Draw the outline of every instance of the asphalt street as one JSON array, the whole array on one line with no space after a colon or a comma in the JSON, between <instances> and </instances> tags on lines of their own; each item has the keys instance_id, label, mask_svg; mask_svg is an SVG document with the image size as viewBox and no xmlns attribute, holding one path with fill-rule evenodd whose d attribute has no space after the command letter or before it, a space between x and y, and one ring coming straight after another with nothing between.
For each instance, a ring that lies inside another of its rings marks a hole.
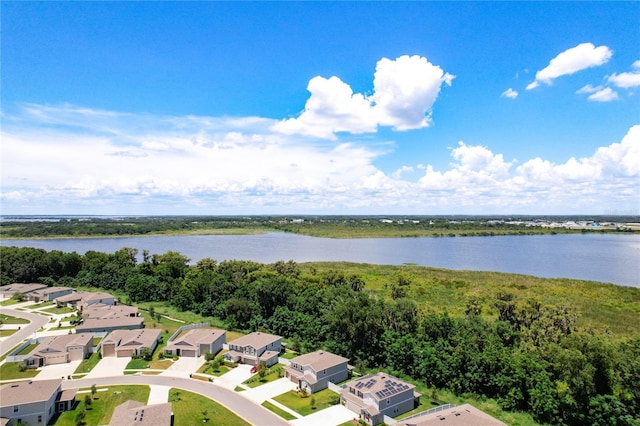
<instances>
[{"instance_id":1,"label":"asphalt street","mask_svg":"<svg viewBox=\"0 0 640 426\"><path fill-rule=\"evenodd\" d=\"M45 316L2 307L1 311L4 314L29 320L30 324L21 325L21 329L4 339L0 343L0 353L2 355L24 340L28 338L34 337L34 333L49 322L49 318Z\"/></svg>"}]
</instances>

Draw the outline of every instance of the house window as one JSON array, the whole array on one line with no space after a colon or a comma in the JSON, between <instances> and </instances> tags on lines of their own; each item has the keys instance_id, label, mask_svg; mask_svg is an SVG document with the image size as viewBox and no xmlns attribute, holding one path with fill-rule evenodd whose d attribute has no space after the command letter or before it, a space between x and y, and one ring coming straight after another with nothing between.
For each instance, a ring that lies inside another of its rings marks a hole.
<instances>
[{"instance_id":1,"label":"house window","mask_svg":"<svg viewBox=\"0 0 640 426\"><path fill-rule=\"evenodd\" d=\"M326 375L326 369L323 370L323 375Z\"/></svg>"},{"instance_id":2,"label":"house window","mask_svg":"<svg viewBox=\"0 0 640 426\"><path fill-rule=\"evenodd\" d=\"M390 399L387 399L387 405L391 404L390 403Z\"/></svg>"},{"instance_id":3,"label":"house window","mask_svg":"<svg viewBox=\"0 0 640 426\"><path fill-rule=\"evenodd\" d=\"M42 416L40 415L38 415L38 420L37 418L38 423L41 423L42 421Z\"/></svg>"},{"instance_id":4,"label":"house window","mask_svg":"<svg viewBox=\"0 0 640 426\"><path fill-rule=\"evenodd\" d=\"M18 407L17 405L13 407L13 412L15 413L19 411L19 405Z\"/></svg>"}]
</instances>

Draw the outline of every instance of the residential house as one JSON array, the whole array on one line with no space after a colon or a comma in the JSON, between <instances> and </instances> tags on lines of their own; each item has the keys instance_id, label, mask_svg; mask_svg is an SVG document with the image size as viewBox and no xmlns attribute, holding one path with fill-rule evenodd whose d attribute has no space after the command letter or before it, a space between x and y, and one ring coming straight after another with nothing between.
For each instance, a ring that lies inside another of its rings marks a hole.
<instances>
[{"instance_id":1,"label":"residential house","mask_svg":"<svg viewBox=\"0 0 640 426\"><path fill-rule=\"evenodd\" d=\"M82 311L89 306L96 304L109 305L116 305L115 297L105 292L92 292L82 291L80 292L76 292L55 298L54 300L57 304L76 308Z\"/></svg>"},{"instance_id":2,"label":"residential house","mask_svg":"<svg viewBox=\"0 0 640 426\"><path fill-rule=\"evenodd\" d=\"M360 419L371 425L376 425L384 421L384 416L394 417L416 408L419 403L420 394L415 391L415 386L385 373L380 372L373 375L368 375L349 382L341 392L341 402L347 408L359 415Z\"/></svg>"},{"instance_id":3,"label":"residential house","mask_svg":"<svg viewBox=\"0 0 640 426\"><path fill-rule=\"evenodd\" d=\"M350 375L351 369L348 363L349 359L324 351L321 350L311 353L299 356L290 360L290 362L285 368L285 377L290 379L293 383L297 384L300 389L305 389L311 393L327 388L329 382L334 383L338 383L347 379Z\"/></svg>"},{"instance_id":4,"label":"residential house","mask_svg":"<svg viewBox=\"0 0 640 426\"><path fill-rule=\"evenodd\" d=\"M419 414L403 420L397 423L398 426L457 426L465 426L469 425L478 426L506 426L506 424L468 404L456 406L447 409L435 411L436 410L429 410L423 414Z\"/></svg>"},{"instance_id":5,"label":"residential house","mask_svg":"<svg viewBox=\"0 0 640 426\"><path fill-rule=\"evenodd\" d=\"M123 329L129 330L140 329L144 327L144 319L138 313L138 308L124 305L113 305L93 304L86 307L82 314L82 321L76 328L76 332L108 332Z\"/></svg>"},{"instance_id":6,"label":"residential house","mask_svg":"<svg viewBox=\"0 0 640 426\"><path fill-rule=\"evenodd\" d=\"M226 331L213 329L201 328L195 328L187 331L168 343L164 350L165 354L171 356L175 355L189 357L199 357L208 353L215 354L222 350L226 337Z\"/></svg>"},{"instance_id":7,"label":"residential house","mask_svg":"<svg viewBox=\"0 0 640 426\"><path fill-rule=\"evenodd\" d=\"M56 286L54 287L48 287L29 292L26 296L29 300L37 302L53 301L56 298L68 295L74 292L73 288Z\"/></svg>"},{"instance_id":8,"label":"residential house","mask_svg":"<svg viewBox=\"0 0 640 426\"><path fill-rule=\"evenodd\" d=\"M225 360L232 362L240 362L246 364L257 365L263 361L268 366L278 363L278 357L282 349L282 337L266 333L258 332L252 333L229 342L228 347L229 351L224 356Z\"/></svg>"},{"instance_id":9,"label":"residential house","mask_svg":"<svg viewBox=\"0 0 640 426\"><path fill-rule=\"evenodd\" d=\"M32 351L28 355L25 361L28 366L33 366L40 367L71 362L71 361L82 360L89 357L92 351L93 345L93 334L89 333L82 333L78 334L74 334L55 336L46 338Z\"/></svg>"},{"instance_id":10,"label":"residential house","mask_svg":"<svg viewBox=\"0 0 640 426\"><path fill-rule=\"evenodd\" d=\"M109 425L112 426L142 426L146 425L153 426L173 426L174 422L174 416L172 410L171 403L165 403L149 405L145 405L137 401L129 400L115 407Z\"/></svg>"},{"instance_id":11,"label":"residential house","mask_svg":"<svg viewBox=\"0 0 640 426\"><path fill-rule=\"evenodd\" d=\"M28 284L22 283L7 284L9 285L0 286L0 295L5 298L10 298L14 296L14 294L19 293L26 296L27 293L37 290L43 289L48 286L44 284L32 283Z\"/></svg>"},{"instance_id":12,"label":"residential house","mask_svg":"<svg viewBox=\"0 0 640 426\"><path fill-rule=\"evenodd\" d=\"M17 424L46 425L55 414L72 409L75 402L76 390L61 390L62 379L53 379L55 380L24 381L5 384L0 386L0 418L3 425L13 426Z\"/></svg>"},{"instance_id":13,"label":"residential house","mask_svg":"<svg viewBox=\"0 0 640 426\"><path fill-rule=\"evenodd\" d=\"M139 329L137 330L116 330L111 332L102 342L102 357L108 357L112 356L119 357L130 357L136 355L140 355L144 348L148 349L152 354L160 340L162 331L158 329Z\"/></svg>"}]
</instances>

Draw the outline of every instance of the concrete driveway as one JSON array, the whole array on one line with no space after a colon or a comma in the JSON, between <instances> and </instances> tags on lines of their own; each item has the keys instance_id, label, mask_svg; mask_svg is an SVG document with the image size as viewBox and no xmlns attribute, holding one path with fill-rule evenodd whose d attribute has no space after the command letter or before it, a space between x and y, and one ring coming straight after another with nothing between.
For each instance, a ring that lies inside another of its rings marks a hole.
<instances>
[{"instance_id":1,"label":"concrete driveway","mask_svg":"<svg viewBox=\"0 0 640 426\"><path fill-rule=\"evenodd\" d=\"M171 388L170 386L150 385L150 393L148 398L147 405L157 404L164 403L168 402L169 392Z\"/></svg>"},{"instance_id":2,"label":"concrete driveway","mask_svg":"<svg viewBox=\"0 0 640 426\"><path fill-rule=\"evenodd\" d=\"M159 375L163 376L182 377L189 378L190 374L194 373L204 364L205 360L204 356L202 356L197 358L193 357L181 357L176 361L174 361L172 365Z\"/></svg>"},{"instance_id":3,"label":"concrete driveway","mask_svg":"<svg viewBox=\"0 0 640 426\"><path fill-rule=\"evenodd\" d=\"M33 378L33 380L43 380L65 378L69 375L73 374L76 369L81 361L77 360L72 362L54 365L50 365L37 369L40 371L38 375Z\"/></svg>"},{"instance_id":4,"label":"concrete driveway","mask_svg":"<svg viewBox=\"0 0 640 426\"><path fill-rule=\"evenodd\" d=\"M358 417L359 416L340 404L338 404L319 411L299 419L291 420L290 423L296 426L314 426L337 425L341 424Z\"/></svg>"},{"instance_id":5,"label":"concrete driveway","mask_svg":"<svg viewBox=\"0 0 640 426\"><path fill-rule=\"evenodd\" d=\"M131 358L129 357L106 357L98 362L98 364L84 377L88 379L93 378L110 377L115 376L122 375L126 365L130 362Z\"/></svg>"},{"instance_id":6,"label":"concrete driveway","mask_svg":"<svg viewBox=\"0 0 640 426\"><path fill-rule=\"evenodd\" d=\"M282 378L277 380L243 391L243 395L259 404L260 404L266 400L282 394L296 388L296 386L290 379Z\"/></svg>"},{"instance_id":7,"label":"concrete driveway","mask_svg":"<svg viewBox=\"0 0 640 426\"><path fill-rule=\"evenodd\" d=\"M219 386L232 390L244 381L251 377L250 371L253 366L241 364L227 373L219 377L214 379L214 383Z\"/></svg>"}]
</instances>

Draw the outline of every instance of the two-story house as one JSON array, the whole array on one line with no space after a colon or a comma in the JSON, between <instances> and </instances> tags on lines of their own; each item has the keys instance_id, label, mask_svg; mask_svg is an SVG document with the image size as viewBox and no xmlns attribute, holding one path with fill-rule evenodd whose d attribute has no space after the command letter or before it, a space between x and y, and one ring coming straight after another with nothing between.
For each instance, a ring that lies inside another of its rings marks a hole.
<instances>
[{"instance_id":1,"label":"two-story house","mask_svg":"<svg viewBox=\"0 0 640 426\"><path fill-rule=\"evenodd\" d=\"M5 384L0 386L0 417L2 425L13 426L18 424L41 425L46 425L56 413L72 409L75 400L76 390L61 390L62 379L53 379L55 380L23 381Z\"/></svg>"},{"instance_id":2,"label":"two-story house","mask_svg":"<svg viewBox=\"0 0 640 426\"><path fill-rule=\"evenodd\" d=\"M263 361L267 367L278 363L278 357L282 349L281 342L283 337L257 331L252 333L229 342L228 347L229 351L224 356L225 360L232 362L240 362L245 364L258 365Z\"/></svg>"},{"instance_id":3,"label":"two-story house","mask_svg":"<svg viewBox=\"0 0 640 426\"><path fill-rule=\"evenodd\" d=\"M349 382L341 392L341 403L367 423L374 426L384 421L384 416L394 417L418 407L420 394L415 391L415 386L385 373L380 372L373 375L368 375Z\"/></svg>"},{"instance_id":4,"label":"two-story house","mask_svg":"<svg viewBox=\"0 0 640 426\"><path fill-rule=\"evenodd\" d=\"M348 359L325 351L320 350L311 353L299 356L291 360L289 364L285 367L285 377L290 379L293 383L297 384L300 389L305 389L311 393L327 388L329 382L334 383L338 383L347 379L350 375L352 367L348 365Z\"/></svg>"}]
</instances>

